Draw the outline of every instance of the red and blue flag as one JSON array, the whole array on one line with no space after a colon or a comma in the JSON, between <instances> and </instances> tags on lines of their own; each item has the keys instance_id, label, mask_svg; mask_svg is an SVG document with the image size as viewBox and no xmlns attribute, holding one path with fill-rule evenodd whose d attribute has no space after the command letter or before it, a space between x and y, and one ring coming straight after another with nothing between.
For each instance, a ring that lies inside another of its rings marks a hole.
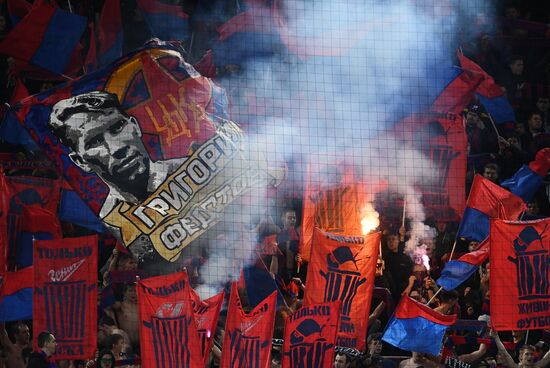
<instances>
[{"instance_id":1,"label":"red and blue flag","mask_svg":"<svg viewBox=\"0 0 550 368\"><path fill-rule=\"evenodd\" d=\"M7 0L7 10L10 20L12 27L16 25L21 19L27 15L32 8L32 4L24 0Z\"/></svg>"},{"instance_id":2,"label":"red and blue flag","mask_svg":"<svg viewBox=\"0 0 550 368\"><path fill-rule=\"evenodd\" d=\"M528 165L524 165L510 178L502 182L501 185L509 190L516 195L522 198L524 201L529 202L533 197L542 184L550 168L550 148L545 148L536 153L535 161L531 161Z\"/></svg>"},{"instance_id":3,"label":"red and blue flag","mask_svg":"<svg viewBox=\"0 0 550 368\"><path fill-rule=\"evenodd\" d=\"M32 301L33 289L33 267L28 267L15 272L8 272L2 275L2 279L0 307L0 321L2 322L32 319L32 311L33 305Z\"/></svg>"},{"instance_id":4,"label":"red and blue flag","mask_svg":"<svg viewBox=\"0 0 550 368\"><path fill-rule=\"evenodd\" d=\"M439 355L441 350L443 337L447 328L456 322L457 315L444 315L406 296L401 299L401 300L383 335L382 340L403 350L430 354L435 356Z\"/></svg>"},{"instance_id":5,"label":"red and blue flag","mask_svg":"<svg viewBox=\"0 0 550 368\"><path fill-rule=\"evenodd\" d=\"M481 244L478 250L466 254L455 260L451 260L445 264L440 277L436 283L446 290L452 290L456 288L468 279L489 257L489 243L486 238Z\"/></svg>"},{"instance_id":6,"label":"red and blue flag","mask_svg":"<svg viewBox=\"0 0 550 368\"><path fill-rule=\"evenodd\" d=\"M458 231L457 236L480 242L487 238L489 234L489 218L497 218L509 220L516 220L518 217L526 208L525 204L521 198L496 184L484 178L480 175L476 174L468 198L461 224Z\"/></svg>"},{"instance_id":7,"label":"red and blue flag","mask_svg":"<svg viewBox=\"0 0 550 368\"><path fill-rule=\"evenodd\" d=\"M64 74L70 63L75 51L79 46L80 38L86 27L86 18L62 10L46 3L42 3L31 9L29 13L12 29L0 44L0 52L20 60L25 61L58 74Z\"/></svg>"},{"instance_id":8,"label":"red and blue flag","mask_svg":"<svg viewBox=\"0 0 550 368\"><path fill-rule=\"evenodd\" d=\"M504 92L503 88L495 83L494 79L488 74L478 65L466 57L462 54L459 54L458 57L462 68L466 71L478 75L482 78L482 82L477 86L476 95L480 102L496 123L501 124L507 123L515 121L515 113Z\"/></svg>"}]
</instances>

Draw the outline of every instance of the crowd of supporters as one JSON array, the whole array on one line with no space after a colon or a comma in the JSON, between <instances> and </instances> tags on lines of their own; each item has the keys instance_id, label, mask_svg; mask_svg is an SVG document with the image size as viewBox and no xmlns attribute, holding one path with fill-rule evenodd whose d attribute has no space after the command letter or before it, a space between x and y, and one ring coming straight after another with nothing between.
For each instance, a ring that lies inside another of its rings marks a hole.
<instances>
[{"instance_id":1,"label":"crowd of supporters","mask_svg":"<svg viewBox=\"0 0 550 368\"><path fill-rule=\"evenodd\" d=\"M460 319L480 321L477 332L467 328L452 330L446 340L443 355L475 367L510 367L501 340L505 342L509 353L516 361L531 353L539 359L550 349L550 330L515 331L496 335L490 330L489 289L490 265L486 263L464 284L453 292L439 291L435 281L453 252L453 259L479 248L478 242L455 238L459 223L433 218L426 222L436 230L436 236L430 240L425 240L430 269L403 251L411 228L398 217L390 217L381 212L382 254L377 267L374 298L370 312L367 351L362 355L343 351L336 355L335 367L439 367L446 362L421 354L401 351L381 341L381 334L395 306L403 295L408 295L446 314L457 314ZM536 26L550 23L550 8L531 5L527 8L515 3L499 4L501 13L496 30L485 31L462 46L464 54L480 65L503 87L516 115L516 122L496 126L480 102L474 100L463 113L469 148L466 189L468 189L476 172L497 184L510 177L523 165L532 161L539 150L550 145L550 27L540 34ZM135 279L159 272L143 260L139 260L114 243L101 248L100 290L97 356L87 361L57 361L58 367L138 367L140 354L137 299ZM301 198L293 197L274 204L271 214L258 221L258 258L251 268L258 268L273 276L277 290L285 296L277 313L274 338L283 338L284 319L300 307L307 278L307 263L303 262L299 249L301 210ZM199 2L182 4L192 17L195 38L186 45L191 61L198 61L214 40L216 28L239 10L239 2ZM24 368L31 353L31 324L28 320L6 324L0 331L0 367ZM139 46L150 37L133 1L122 1L124 27L134 31L125 33L124 48L127 52ZM181 259L171 270L186 269L194 288L202 284L201 266L208 257L207 250ZM522 220L544 218L550 215L547 187L543 186L528 205ZM2 90L1 101L8 101L15 85L14 75L10 74L9 59L2 56L0 60ZM223 339L224 316L222 311L209 367L218 367ZM72 7L95 19L101 10L101 2L73 1ZM27 78L24 83L31 94L51 86L52 82ZM4 144L5 151L18 152L22 160L41 157L39 152L24 152L20 147ZM64 236L88 235L90 231L71 224L63 223ZM25 173L16 170L5 175L28 175L54 178L56 173L50 170L35 170ZM272 352L272 367L280 367L282 347L276 345ZM4 12L0 16L0 37L4 36L9 28L8 14ZM241 289L241 300L249 300L245 290ZM216 73L231 73L235 65ZM484 337L490 338L492 343L480 342ZM32 336L38 336L39 331L33 331ZM69 4L61 2L63 8Z\"/></svg>"}]
</instances>

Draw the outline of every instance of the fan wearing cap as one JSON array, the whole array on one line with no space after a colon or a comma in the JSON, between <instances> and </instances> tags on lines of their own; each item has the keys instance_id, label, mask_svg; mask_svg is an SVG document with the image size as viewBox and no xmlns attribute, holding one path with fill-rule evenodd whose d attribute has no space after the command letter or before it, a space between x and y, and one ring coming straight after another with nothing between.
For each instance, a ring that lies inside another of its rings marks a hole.
<instances>
[{"instance_id":1,"label":"fan wearing cap","mask_svg":"<svg viewBox=\"0 0 550 368\"><path fill-rule=\"evenodd\" d=\"M176 170L184 160L172 160L152 162L141 138L142 134L137 120L123 111L116 95L101 91L94 91L58 101L54 106L50 116L49 125L65 145L72 150L69 156L76 165L86 172L95 172L111 189L100 213L100 217L104 217L119 200L135 203L142 201L162 183L170 173Z\"/></svg>"}]
</instances>

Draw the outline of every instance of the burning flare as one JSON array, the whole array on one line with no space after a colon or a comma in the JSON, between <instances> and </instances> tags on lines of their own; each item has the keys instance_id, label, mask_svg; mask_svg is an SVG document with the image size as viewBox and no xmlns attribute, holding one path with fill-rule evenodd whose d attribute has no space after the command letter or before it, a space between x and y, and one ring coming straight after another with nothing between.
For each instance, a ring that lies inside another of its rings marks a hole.
<instances>
[{"instance_id":1,"label":"burning flare","mask_svg":"<svg viewBox=\"0 0 550 368\"><path fill-rule=\"evenodd\" d=\"M363 216L361 220L362 230L362 234L366 235L377 228L380 225L379 214L374 208L373 205L369 201L364 207L362 211Z\"/></svg>"}]
</instances>

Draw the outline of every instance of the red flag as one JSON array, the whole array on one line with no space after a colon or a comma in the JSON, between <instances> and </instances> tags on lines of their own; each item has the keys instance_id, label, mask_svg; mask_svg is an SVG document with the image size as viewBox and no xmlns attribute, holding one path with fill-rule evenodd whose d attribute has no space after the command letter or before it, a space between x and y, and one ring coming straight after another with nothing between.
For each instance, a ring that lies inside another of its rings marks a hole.
<instances>
[{"instance_id":1,"label":"red flag","mask_svg":"<svg viewBox=\"0 0 550 368\"><path fill-rule=\"evenodd\" d=\"M365 350L368 318L372 296L380 236L379 232L363 236L351 236L334 234L315 229L313 244L304 298L304 306L342 300L340 327L337 345L355 348Z\"/></svg>"},{"instance_id":2,"label":"red flag","mask_svg":"<svg viewBox=\"0 0 550 368\"><path fill-rule=\"evenodd\" d=\"M9 211L15 213L21 213L23 206L36 206L41 207L53 213L57 213L57 209L60 201L62 183L62 179L53 179L30 176L7 176L6 180L11 189L10 206Z\"/></svg>"},{"instance_id":3,"label":"red flag","mask_svg":"<svg viewBox=\"0 0 550 368\"><path fill-rule=\"evenodd\" d=\"M208 360L210 351L212 347L214 337L218 321L219 313L223 303L224 297L224 291L214 296L203 301L201 301L200 296L191 288L191 297L196 325L197 325L198 334L201 346L201 350L204 363L203 365L206 365Z\"/></svg>"},{"instance_id":4,"label":"red flag","mask_svg":"<svg viewBox=\"0 0 550 368\"><path fill-rule=\"evenodd\" d=\"M283 350L283 355L282 368L302 367L307 368L330 368L334 366L334 350L339 327L339 320L341 303L338 301L330 303L319 304L302 307L286 320Z\"/></svg>"},{"instance_id":5,"label":"red flag","mask_svg":"<svg viewBox=\"0 0 550 368\"><path fill-rule=\"evenodd\" d=\"M549 219L526 222L510 222L493 219L491 223L490 244L490 261L491 267L490 288L491 296L490 300L491 320L492 327L497 331L508 330L522 330L547 329L550 325L550 317L548 300L550 296L549 290L550 238Z\"/></svg>"},{"instance_id":6,"label":"red flag","mask_svg":"<svg viewBox=\"0 0 550 368\"><path fill-rule=\"evenodd\" d=\"M430 111L446 114L449 113L459 115L472 99L474 96L478 87L484 80L484 75L476 72L472 72L465 69L458 74L443 90L435 100L430 108Z\"/></svg>"},{"instance_id":7,"label":"red flag","mask_svg":"<svg viewBox=\"0 0 550 368\"><path fill-rule=\"evenodd\" d=\"M155 277L139 281L137 291L139 307L139 323L142 366L147 367L163 368L174 367L191 368L203 366L202 354L198 338L197 329L190 301L190 286L185 271L173 274Z\"/></svg>"},{"instance_id":8,"label":"red flag","mask_svg":"<svg viewBox=\"0 0 550 368\"><path fill-rule=\"evenodd\" d=\"M277 293L274 292L260 303L249 313L244 312L238 293L236 284L234 281L232 284L227 317L221 362L220 368L242 368L247 367L270 368L270 357L276 308Z\"/></svg>"},{"instance_id":9,"label":"red flag","mask_svg":"<svg viewBox=\"0 0 550 368\"><path fill-rule=\"evenodd\" d=\"M467 158L467 137L462 123L462 119L459 115L449 114L442 114L430 112L413 115L404 119L393 128L394 134L406 144L410 145L424 154L430 167L423 167L420 162L416 163L415 170L432 170L434 178L418 186L422 193L423 204L426 208L427 217L432 217L441 221L458 221L465 208L465 189Z\"/></svg>"},{"instance_id":10,"label":"red flag","mask_svg":"<svg viewBox=\"0 0 550 368\"><path fill-rule=\"evenodd\" d=\"M351 234L361 233L361 220L360 205L365 202L365 194L361 189L360 184L356 183L351 168L341 169L340 164L324 170L335 170L330 173L320 172L318 165L310 163L308 167L302 215L302 233L300 239L300 253L305 261L310 261L311 246L313 239L315 227L332 233ZM328 177L335 178L332 182L320 182Z\"/></svg>"},{"instance_id":11,"label":"red flag","mask_svg":"<svg viewBox=\"0 0 550 368\"><path fill-rule=\"evenodd\" d=\"M34 246L34 283L33 306L33 331L49 331L56 337L57 343L56 359L86 359L94 355L96 350L97 334L97 281L98 277L97 242L97 236L35 241Z\"/></svg>"}]
</instances>

